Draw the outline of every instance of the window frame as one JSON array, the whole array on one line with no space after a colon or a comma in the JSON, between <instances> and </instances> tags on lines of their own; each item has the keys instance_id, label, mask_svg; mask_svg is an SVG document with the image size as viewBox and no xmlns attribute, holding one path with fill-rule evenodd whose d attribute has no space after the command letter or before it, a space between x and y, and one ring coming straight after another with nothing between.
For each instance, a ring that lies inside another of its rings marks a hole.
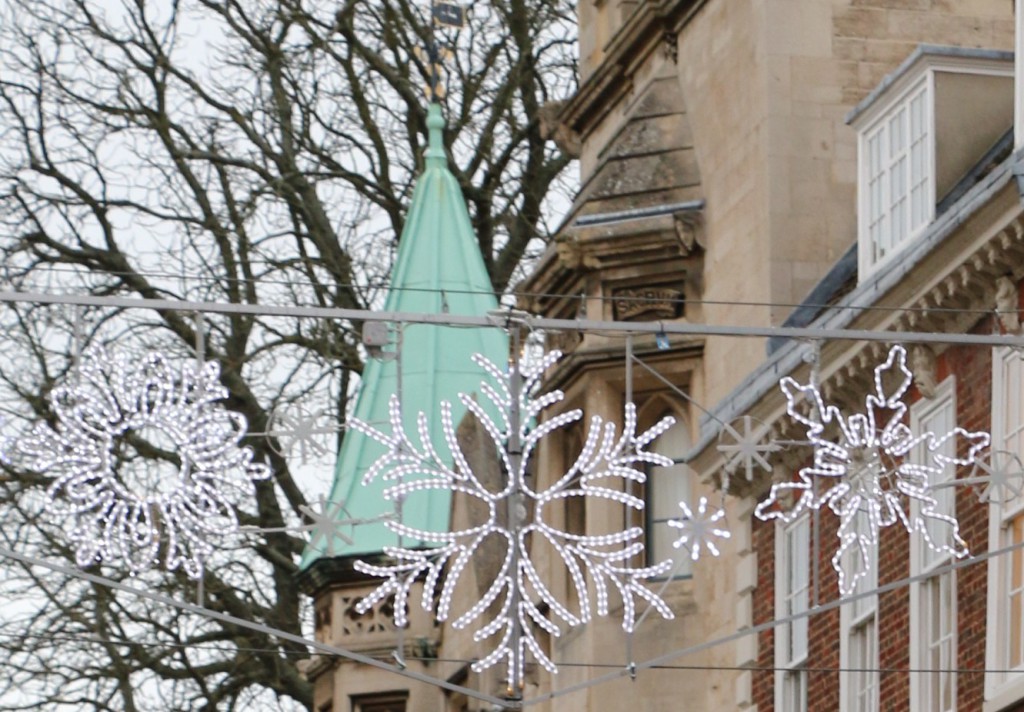
<instances>
[{"instance_id":1,"label":"window frame","mask_svg":"<svg viewBox=\"0 0 1024 712\"><path fill-rule=\"evenodd\" d=\"M810 609L810 595L811 517L805 512L791 523L777 522L775 533L775 612L777 621L788 618L794 613L792 602L799 594L806 598L803 604L805 612ZM807 666L809 655L809 617L803 617L798 633L802 633L803 656L791 656L794 622L780 623L775 630L775 708L789 712L808 712L808 675ZM795 558L789 555L793 549L789 540L800 528L804 529L805 556L796 558L795 563L803 565L804 569L802 575L806 583L795 590L790 589L790 568ZM798 698L795 708L792 703L794 691Z\"/></svg>"},{"instance_id":2,"label":"window frame","mask_svg":"<svg viewBox=\"0 0 1024 712\"><path fill-rule=\"evenodd\" d=\"M912 709L927 709L939 712L954 712L957 708L957 676L955 672L923 673L930 668L933 650L939 648L940 669L955 670L958 656L958 610L956 598L957 582L955 571L948 571L926 579L914 581L910 588L910 667L921 672L910 675L910 705ZM943 413L948 417L949 429L955 428L957 420L956 380L952 375L937 386L933 399L920 399L910 407L911 429L917 433L932 429L927 422ZM952 553L932 551L920 535L911 538L910 573L912 577L928 573L953 562ZM956 487L942 487L935 493L940 504L946 503L941 512L956 517ZM950 706L941 708L932 697L945 678L949 678ZM920 443L910 456L923 463L931 456L926 443ZM932 485L956 480L956 466L951 464L943 472L943 476ZM955 438L944 443L947 455L955 457ZM920 502L911 500L910 517L920 516ZM940 605L938 619L932 619L936 588ZM938 640L932 637L936 622L939 630ZM940 661L945 654L949 658L944 664ZM948 609L942 608L944 601L948 601ZM942 650L948 643L948 654Z\"/></svg>"},{"instance_id":3,"label":"window frame","mask_svg":"<svg viewBox=\"0 0 1024 712\"><path fill-rule=\"evenodd\" d=\"M879 708L880 676L877 669L879 657L878 596L872 595L842 604L840 611L840 712L860 712L866 708L861 706L865 691L873 692L871 699L867 700L867 711L876 712ZM871 550L867 573L857 581L854 594L866 593L877 588L878 574L878 543ZM858 649L855 644L863 632L870 648L867 660L859 660ZM861 526L868 526L865 516L857 516L853 523L858 533ZM857 548L851 548L846 553L847 558L857 556Z\"/></svg>"},{"instance_id":4,"label":"window frame","mask_svg":"<svg viewBox=\"0 0 1024 712\"><path fill-rule=\"evenodd\" d=\"M374 712L375 709L387 706L400 705L402 712L408 709L409 691L395 691L368 693L364 693L350 696L350 703L352 712Z\"/></svg>"},{"instance_id":5,"label":"window frame","mask_svg":"<svg viewBox=\"0 0 1024 712\"><path fill-rule=\"evenodd\" d=\"M862 283L870 278L884 266L896 262L934 222L939 196L936 189L937 171L936 150L937 134L935 105L938 74L979 75L991 77L1013 77L1013 67L1009 53L925 45L920 45L908 58L847 115L847 124L856 131L858 281ZM923 218L923 226L904 237L899 246L877 261L867 248L867 214L868 196L865 178L865 136L873 131L902 105L922 81L926 83L928 94L925 104L928 139L925 146L927 159L926 168L930 194L925 204L928 217Z\"/></svg>"},{"instance_id":6,"label":"window frame","mask_svg":"<svg viewBox=\"0 0 1024 712\"><path fill-rule=\"evenodd\" d=\"M1008 347L993 348L991 432L992 436L991 452L1010 449L1023 457L1021 450L1007 446L1009 423L1004 407L1012 403L1017 411L1011 416L1017 421L1012 435L1020 437L1024 432L1024 362L1016 352ZM988 562L988 592L986 622L986 668L995 671L1008 670L1007 652L1003 647L1006 643L1008 604L1002 597L1008 567L1014 562L1012 556L992 556ZM985 693L984 712L992 712L1024 699L1024 660L1019 667L1009 672L993 672L985 676ZM1007 537L1012 535L1011 528L1014 522L1024 518L1024 497L1019 497L1008 503L989 503L989 550L994 551L1005 546ZM1024 567L1024 553L1015 558Z\"/></svg>"},{"instance_id":7,"label":"window frame","mask_svg":"<svg viewBox=\"0 0 1024 712\"><path fill-rule=\"evenodd\" d=\"M677 508L680 497L693 507L693 476L687 465L683 462L682 457L690 448L691 439L688 423L684 416L674 408L667 408L655 422L666 416L675 418L675 424L658 438L651 450L658 453L658 445L672 445L679 455L660 453L672 458L675 464L667 468L648 464L645 468L646 480L643 487L644 510L643 515L646 565L653 565L664 559L656 554L655 539L659 540L660 548L667 544L670 550L667 555L674 564L668 575L659 577L653 580L679 580L693 578L693 562L685 549L675 549L671 544L678 536L677 531L667 525L667 521L681 516L681 510L673 510L669 517L655 517L653 503L659 493L654 477L657 471L670 471L679 467L677 474L681 473L685 480L679 489L667 488L672 494L673 505ZM672 432L681 433L686 437L671 437Z\"/></svg>"},{"instance_id":8,"label":"window frame","mask_svg":"<svg viewBox=\"0 0 1024 712\"><path fill-rule=\"evenodd\" d=\"M934 100L935 72L929 70L902 90L873 120L858 131L858 170L857 193L858 225L858 271L861 280L893 259L917 238L934 219L936 206L935 165L935 123ZM871 214L872 196L869 188L873 176L871 172L869 145L874 138L881 136L891 145L890 128L893 118L902 112L906 115L906 147L896 159L883 149L883 162L886 167L879 176L885 180L881 186L883 211L882 216L891 226L893 209L892 189L888 179L893 166L901 159L906 159L906 193L901 197L905 202L906 219L903 224L904 234L895 242L890 226L888 251L881 255L875 255L875 244L871 232ZM917 184L913 179L913 165L910 116L913 101L919 96L923 97L924 153L922 170L925 176L924 197L924 212L916 224L912 221L913 190Z\"/></svg>"}]
</instances>

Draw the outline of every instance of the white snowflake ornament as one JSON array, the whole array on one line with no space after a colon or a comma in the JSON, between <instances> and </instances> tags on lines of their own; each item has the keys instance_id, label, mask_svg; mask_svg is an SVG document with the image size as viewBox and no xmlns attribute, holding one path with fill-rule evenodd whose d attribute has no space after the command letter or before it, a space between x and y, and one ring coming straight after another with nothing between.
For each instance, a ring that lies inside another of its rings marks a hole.
<instances>
[{"instance_id":1,"label":"white snowflake ornament","mask_svg":"<svg viewBox=\"0 0 1024 712\"><path fill-rule=\"evenodd\" d=\"M979 500L982 504L1005 504L1021 496L1024 491L1024 465L1017 453L1001 450L989 451L986 457L977 460L971 480L976 486L980 485Z\"/></svg>"},{"instance_id":2,"label":"white snowflake ornament","mask_svg":"<svg viewBox=\"0 0 1024 712\"><path fill-rule=\"evenodd\" d=\"M738 471L742 471L747 481L752 483L757 467L769 473L772 469L768 457L782 448L778 445L768 438L768 429L758 422L755 426L755 419L747 414L732 423L722 423L717 450L723 454L725 462L721 475L723 491L729 491L730 477Z\"/></svg>"},{"instance_id":3,"label":"white snowflake ornament","mask_svg":"<svg viewBox=\"0 0 1024 712\"><path fill-rule=\"evenodd\" d=\"M300 464L308 464L331 452L329 438L337 433L341 427L328 419L323 409L311 412L301 406L293 405L274 410L269 420L270 424L266 433L270 446L283 456L292 457L297 449Z\"/></svg>"},{"instance_id":4,"label":"white snowflake ornament","mask_svg":"<svg viewBox=\"0 0 1024 712\"><path fill-rule=\"evenodd\" d=\"M813 384L801 385L788 376L779 382L787 399L789 416L806 427L808 439L814 449L812 464L799 470L799 481L774 483L768 498L759 504L754 513L761 520L779 519L790 523L808 509L818 509L826 504L840 517L840 546L831 561L839 577L840 592L845 596L854 590L858 579L868 572L870 550L878 541L879 529L901 522L910 534L919 533L931 549L963 558L968 552L956 519L937 511L937 501L928 493L929 483L949 465L972 465L981 451L989 445L990 435L982 432L969 432L958 426L941 436L930 432L915 433L905 423L908 408L902 399L914 380L906 364L907 353L903 347L896 344L874 372L874 392L866 397L864 412L845 416L835 405L826 405L818 388ZM949 439L966 441L964 448L955 443L951 451L967 453L962 457L948 457L941 452ZM844 554L856 545L852 574L844 569ZM914 449L923 443L928 462L920 463L911 460ZM912 518L903 503L905 498L919 502L918 516ZM866 526L856 528L854 521L859 511L867 514ZM799 407L804 401L810 406L809 413ZM782 505L794 498L795 502L788 508Z\"/></svg>"},{"instance_id":5,"label":"white snowflake ornament","mask_svg":"<svg viewBox=\"0 0 1024 712\"><path fill-rule=\"evenodd\" d=\"M696 511L692 511L687 502L680 500L679 505L683 513L682 517L670 519L667 525L680 530L680 537L672 543L675 548L684 548L689 549L691 560L698 561L702 547L715 557L719 556L720 552L715 543L714 539L730 539L731 533L720 523L725 517L724 508L718 508L709 513L709 504L707 498L703 496L699 499Z\"/></svg>"},{"instance_id":6,"label":"white snowflake ornament","mask_svg":"<svg viewBox=\"0 0 1024 712\"><path fill-rule=\"evenodd\" d=\"M78 565L123 562L133 575L156 567L162 555L167 570L181 568L192 578L201 578L204 560L212 553L216 539L238 530L235 508L242 496L252 494L254 481L270 475L268 466L253 462L252 450L237 443L246 435L246 418L228 410L218 403L229 395L219 381L219 365L211 362L201 365L189 361L177 370L160 354L152 353L142 357L124 355L112 360L101 347L85 351L70 382L54 388L49 397L54 424L39 423L14 443L11 456L19 466L51 476L45 510L55 517L71 521L69 535ZM156 456L171 464L171 473L154 465L154 458L121 459L126 444L153 449Z\"/></svg>"},{"instance_id":7,"label":"white snowflake ornament","mask_svg":"<svg viewBox=\"0 0 1024 712\"><path fill-rule=\"evenodd\" d=\"M646 580L666 574L672 565L668 560L649 567L633 564L644 550L642 527L632 527L608 534L571 533L560 523L567 498L597 499L639 512L645 506L642 499L627 493L626 482L644 483L646 477L639 463L670 466L673 460L646 450L674 421L667 417L650 429L637 434L635 406L627 403L622 434L617 436L615 424L593 417L581 454L566 472L544 488L534 488L527 476L530 461L542 439L582 418L582 410L572 410L532 426L540 412L563 399L561 390L535 396L543 372L561 356L552 351L521 375L504 371L478 354L473 360L491 376L479 389L490 408L463 393L459 399L486 429L506 477L500 488L488 488L471 469L458 441L450 402L441 403L441 421L445 447L454 465L448 465L433 446L425 413L418 414L418 443L404 433L397 398L391 400L390 434L355 420L351 426L389 448L365 474L364 483L380 477L392 483L383 496L411 507L418 492L443 490L479 501L487 512L486 522L455 531L426 531L389 520L387 527L407 541L426 542L431 548L387 547L384 552L395 560L391 565L355 564L359 571L386 579L356 607L363 612L393 594L396 624L405 626L409 594L416 580L425 580L421 605L441 622L455 615L452 625L458 628L474 627L474 640L487 643L491 650L471 667L477 672L504 660L511 669L522 669L527 653L547 670L558 672L538 641L537 630L558 637L565 626L574 627L589 621L593 613L608 615L610 590L622 601L624 630L631 631L637 618L637 600L652 606L667 620L674 616L665 602L645 586ZM484 594L463 612L453 613L453 594L468 565L477 557L484 540L497 537L503 543L504 557ZM551 588L534 562L533 551L540 546L554 552L572 581L573 609Z\"/></svg>"}]
</instances>

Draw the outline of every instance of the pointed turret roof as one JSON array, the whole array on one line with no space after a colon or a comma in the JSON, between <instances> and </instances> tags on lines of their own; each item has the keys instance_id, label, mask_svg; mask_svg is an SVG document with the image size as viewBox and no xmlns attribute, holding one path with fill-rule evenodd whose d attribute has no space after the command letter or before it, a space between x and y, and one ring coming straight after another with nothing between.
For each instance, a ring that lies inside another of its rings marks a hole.
<instances>
[{"instance_id":1,"label":"pointed turret roof","mask_svg":"<svg viewBox=\"0 0 1024 712\"><path fill-rule=\"evenodd\" d=\"M498 306L458 183L448 169L442 134L444 123L439 104L431 103L428 112L429 141L424 171L418 179L399 244L384 310L397 312L440 313L481 316ZM407 433L416 434L416 415L421 411L438 421L442 399L452 402L454 422L458 423L466 411L458 399L458 392L472 393L478 391L482 373L470 360L473 353L481 353L497 364L508 360L507 336L497 329L472 329L413 323L403 328L400 360L369 359L365 366L353 416L387 431L389 399L398 389L397 365L401 363L402 414ZM378 480L363 487L361 477L385 449L380 444L351 430L342 442L327 508L345 503L338 517L368 519L392 512L394 506L382 497L386 484ZM381 522L358 525L345 532L355 541L351 546L338 537L333 542L315 541L305 550L300 567L303 571L322 558L381 553L385 546L398 544L397 537ZM450 496L443 492L432 492L429 497L417 496L415 508L407 504L402 513L402 522L414 528L440 532L449 529Z\"/></svg>"}]
</instances>

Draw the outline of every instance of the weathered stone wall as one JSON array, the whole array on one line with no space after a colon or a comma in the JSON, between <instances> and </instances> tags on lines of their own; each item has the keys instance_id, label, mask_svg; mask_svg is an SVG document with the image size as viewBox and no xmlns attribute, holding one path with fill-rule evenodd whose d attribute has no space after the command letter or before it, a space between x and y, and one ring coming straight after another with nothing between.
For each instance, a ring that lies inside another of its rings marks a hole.
<instances>
[{"instance_id":1,"label":"weathered stone wall","mask_svg":"<svg viewBox=\"0 0 1024 712\"><path fill-rule=\"evenodd\" d=\"M719 324L779 324L856 239L856 134L845 123L845 115L921 43L1007 49L1013 46L1012 3L999 0L836 0L738 0L734 2L708 2L681 32L678 42L678 74L687 108L706 206L707 252L705 262L704 320ZM706 402L715 402L763 358L763 346L758 340L709 341ZM748 302L745 306L714 302Z\"/></svg>"}]
</instances>

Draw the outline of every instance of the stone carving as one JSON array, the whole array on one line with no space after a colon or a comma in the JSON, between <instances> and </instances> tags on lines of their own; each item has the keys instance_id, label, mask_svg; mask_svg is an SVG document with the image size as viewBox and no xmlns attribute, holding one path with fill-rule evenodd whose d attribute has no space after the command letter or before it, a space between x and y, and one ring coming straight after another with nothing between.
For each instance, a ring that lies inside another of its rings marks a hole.
<instances>
[{"instance_id":1,"label":"stone carving","mask_svg":"<svg viewBox=\"0 0 1024 712\"><path fill-rule=\"evenodd\" d=\"M670 319L676 318L682 314L683 294L679 289L656 287L635 287L618 289L613 293L615 317L618 320L647 320Z\"/></svg>"},{"instance_id":2,"label":"stone carving","mask_svg":"<svg viewBox=\"0 0 1024 712\"><path fill-rule=\"evenodd\" d=\"M704 248L703 220L702 215L699 211L681 211L673 215L674 226L680 242L682 256L690 255L698 247Z\"/></svg>"},{"instance_id":3,"label":"stone carving","mask_svg":"<svg viewBox=\"0 0 1024 712\"><path fill-rule=\"evenodd\" d=\"M343 636L360 638L373 635L394 633L397 629L394 622L394 612L391 600L384 600L370 607L366 612L361 614L356 611L356 605L364 596L356 594L341 596L341 602L344 612L341 624Z\"/></svg>"},{"instance_id":4,"label":"stone carving","mask_svg":"<svg viewBox=\"0 0 1024 712\"><path fill-rule=\"evenodd\" d=\"M563 101L549 101L542 105L539 111L540 133L543 138L551 141L564 153L573 158L579 158L582 147L582 141L580 135L558 118L566 103L563 99Z\"/></svg>"},{"instance_id":5,"label":"stone carving","mask_svg":"<svg viewBox=\"0 0 1024 712\"><path fill-rule=\"evenodd\" d=\"M678 60L678 37L677 33L668 28L663 35L663 47L666 58L674 64L676 64Z\"/></svg>"},{"instance_id":6,"label":"stone carving","mask_svg":"<svg viewBox=\"0 0 1024 712\"><path fill-rule=\"evenodd\" d=\"M560 264L567 269L593 269L599 267L599 262L591 255L586 254L577 236L569 234L562 234L555 239L556 251Z\"/></svg>"},{"instance_id":7,"label":"stone carving","mask_svg":"<svg viewBox=\"0 0 1024 712\"><path fill-rule=\"evenodd\" d=\"M564 353L572 353L582 343L583 337L582 332L577 330L570 331L549 332L547 336L547 345L550 350L558 350Z\"/></svg>"},{"instance_id":8,"label":"stone carving","mask_svg":"<svg viewBox=\"0 0 1024 712\"><path fill-rule=\"evenodd\" d=\"M1009 276L1001 276L996 281L995 306L997 315L1001 325L1005 332L1013 334L1019 333L1021 327L1018 308L1018 291L1015 282Z\"/></svg>"}]
</instances>

